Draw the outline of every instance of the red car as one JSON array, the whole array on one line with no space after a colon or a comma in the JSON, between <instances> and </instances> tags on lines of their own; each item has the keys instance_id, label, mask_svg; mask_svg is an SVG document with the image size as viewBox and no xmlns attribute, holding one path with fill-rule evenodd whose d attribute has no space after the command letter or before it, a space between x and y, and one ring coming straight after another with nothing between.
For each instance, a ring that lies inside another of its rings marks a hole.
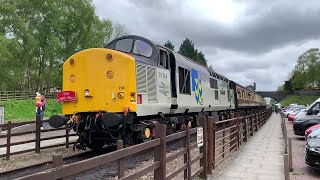
<instances>
[{"instance_id":1,"label":"red car","mask_svg":"<svg viewBox=\"0 0 320 180\"><path fill-rule=\"evenodd\" d=\"M305 131L305 139L307 139L307 137L311 132L315 130L320 129L320 124L315 124L317 125L312 126Z\"/></svg>"},{"instance_id":2,"label":"red car","mask_svg":"<svg viewBox=\"0 0 320 180\"><path fill-rule=\"evenodd\" d=\"M290 120L293 124L295 117L296 114L295 113L293 114L292 112L290 115L289 113L288 120L289 122Z\"/></svg>"}]
</instances>

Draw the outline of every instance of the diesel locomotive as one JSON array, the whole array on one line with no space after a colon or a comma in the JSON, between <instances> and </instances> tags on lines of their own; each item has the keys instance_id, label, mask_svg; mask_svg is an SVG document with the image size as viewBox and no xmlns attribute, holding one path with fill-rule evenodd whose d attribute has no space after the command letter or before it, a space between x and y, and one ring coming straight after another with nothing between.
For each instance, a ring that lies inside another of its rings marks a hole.
<instances>
[{"instance_id":1,"label":"diesel locomotive","mask_svg":"<svg viewBox=\"0 0 320 180\"><path fill-rule=\"evenodd\" d=\"M122 139L127 147L153 138L155 134L154 124L163 123L167 125L169 134L182 130L187 126L196 126L196 117L200 115L215 115L217 120L233 111L245 111L265 108L266 104L264 99L254 91L248 89L216 72L193 61L167 48L140 36L128 35L113 40L103 48L91 48L76 53L67 59L63 65L63 91L57 94L57 102L62 103L62 115L55 115L49 118L49 125L55 128L64 126L75 131L79 137L75 145L76 149L99 149L106 145L115 143L117 139Z\"/></svg>"}]
</instances>

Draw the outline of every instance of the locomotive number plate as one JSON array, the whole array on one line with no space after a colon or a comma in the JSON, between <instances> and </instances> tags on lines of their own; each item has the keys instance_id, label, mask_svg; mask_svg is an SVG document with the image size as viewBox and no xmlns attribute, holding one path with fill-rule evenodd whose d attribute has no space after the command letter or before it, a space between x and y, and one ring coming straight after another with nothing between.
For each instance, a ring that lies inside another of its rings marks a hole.
<instances>
[{"instance_id":1,"label":"locomotive number plate","mask_svg":"<svg viewBox=\"0 0 320 180\"><path fill-rule=\"evenodd\" d=\"M76 93L73 91L61 91L63 92L59 92L57 95L57 98L56 99L58 103L61 102L76 102Z\"/></svg>"},{"instance_id":2,"label":"locomotive number plate","mask_svg":"<svg viewBox=\"0 0 320 180\"><path fill-rule=\"evenodd\" d=\"M203 146L203 128L202 127L198 127L197 130L197 146L199 147Z\"/></svg>"}]
</instances>

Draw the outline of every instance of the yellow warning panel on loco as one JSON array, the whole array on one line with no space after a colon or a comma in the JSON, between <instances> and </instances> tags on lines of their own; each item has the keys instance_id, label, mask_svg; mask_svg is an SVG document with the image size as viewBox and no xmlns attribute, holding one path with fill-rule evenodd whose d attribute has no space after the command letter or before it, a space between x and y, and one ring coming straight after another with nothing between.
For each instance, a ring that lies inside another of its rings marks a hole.
<instances>
[{"instance_id":1,"label":"yellow warning panel on loco","mask_svg":"<svg viewBox=\"0 0 320 180\"><path fill-rule=\"evenodd\" d=\"M63 69L63 92L59 93L57 100L63 102L62 109L63 114L72 114L82 112L96 112L100 111L111 112L123 112L125 111L136 112L136 75L135 62L134 58L124 53L104 48L92 48L76 53L64 62Z\"/></svg>"}]
</instances>

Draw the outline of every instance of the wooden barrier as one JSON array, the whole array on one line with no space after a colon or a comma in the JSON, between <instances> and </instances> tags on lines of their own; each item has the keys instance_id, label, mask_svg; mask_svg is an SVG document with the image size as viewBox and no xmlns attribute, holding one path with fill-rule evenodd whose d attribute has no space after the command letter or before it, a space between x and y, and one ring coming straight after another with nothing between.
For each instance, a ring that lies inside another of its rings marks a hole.
<instances>
[{"instance_id":1,"label":"wooden barrier","mask_svg":"<svg viewBox=\"0 0 320 180\"><path fill-rule=\"evenodd\" d=\"M191 151L196 148L198 148L197 143L191 143L190 136L197 133L197 128L190 129L187 125L186 130L166 136L166 124L156 124L155 129L156 135L155 139L136 145L125 148L123 148L123 141L119 140L117 142L117 151L95 157L81 161L66 165L65 165L59 161L62 160L54 156L53 161L58 161L51 169L19 178L24 180L31 179L58 179L65 178L84 172L102 165L107 165L116 162L118 166L118 179L135 179L152 172L154 173L154 179L171 179L183 172L184 179L194 179L197 175L202 179L207 179L207 174L212 173L212 169L215 169L223 160L231 155L233 151L237 150L241 147L239 142L244 141L248 141L248 135L255 131L254 127L257 127L259 123L267 121L270 116L269 110L267 110L263 116L264 117L259 118L257 113L250 114L247 116L243 116L237 117L231 114L230 119L215 121L213 117L201 116L197 119L199 126L201 126L203 130L203 146L199 147L199 154L192 159L191 156ZM154 161L151 165L131 174L125 175L124 159L128 158L128 157L151 148L154 152ZM166 149L167 143L171 142L178 139L183 139L183 145L181 149L169 155L166 154ZM181 156L184 156L184 164L169 174L167 174L166 168L166 164ZM200 162L200 167L193 171L190 167L199 160ZM244 136L240 136L240 129L250 129L250 132L244 132ZM251 119L250 123L246 122L246 117L252 118ZM222 137L218 138L218 134L222 134ZM256 120L256 124L252 123ZM221 142L220 147L218 142ZM222 152L217 151L222 149Z\"/></svg>"},{"instance_id":2,"label":"wooden barrier","mask_svg":"<svg viewBox=\"0 0 320 180\"><path fill-rule=\"evenodd\" d=\"M35 92L23 91L0 91L0 101L17 100L23 100L34 99L36 95ZM46 91L42 93L47 99L55 99L58 91L54 92L52 92Z\"/></svg>"},{"instance_id":3,"label":"wooden barrier","mask_svg":"<svg viewBox=\"0 0 320 180\"><path fill-rule=\"evenodd\" d=\"M4 138L8 139L6 144L2 144L1 143L0 148L6 147L6 154L4 154L0 155L0 157L6 157L6 160L9 160L11 155L15 155L34 151L36 153L40 153L40 150L43 149L51 148L65 145L67 149L71 143L72 144L75 142L69 142L69 137L72 136L76 136L76 134L69 134L69 130L63 127L62 128L52 129L41 130L40 127L40 117L36 115L36 121L32 121L34 122L36 127L35 130L17 133L12 133L12 127L14 123L12 123L9 120L5 127L7 130L7 134L5 135L1 135L0 138ZM30 149L22 150L24 151L11 152L11 147L14 146L29 143L33 143L34 141L35 145L34 148ZM43 147L41 147L41 141L50 140L59 138L63 138L65 137L66 138L66 142L61 144L62 143ZM12 137L17 136L22 136L27 135L29 134L35 134L35 139L21 141L12 143L11 141ZM60 130L65 130L66 134L62 135L53 136L49 137L41 138L41 133L54 131L58 131ZM30 123L25 123L28 124L32 124ZM16 124L20 124L22 123L18 123Z\"/></svg>"},{"instance_id":4,"label":"wooden barrier","mask_svg":"<svg viewBox=\"0 0 320 180\"><path fill-rule=\"evenodd\" d=\"M118 150L107 154L102 155L89 159L66 165L60 163L56 166L46 171L18 178L19 179L32 179L36 180L41 179L59 179L71 176L79 173L102 165L106 165L114 162L118 162L118 179L136 179L150 172L154 171L154 179L172 179L180 173L186 170L187 172L184 178L187 179L193 179L197 176L199 176L203 179L207 179L207 160L206 149L207 145L205 141L203 141L203 145L200 149L200 154L191 160L191 149L197 148L197 144L190 144L190 134L197 134L197 128L191 129L187 126L187 130L172 135L166 136L166 125L162 124L156 124L156 139L144 143L122 149L123 143L122 141L118 141ZM131 174L124 176L124 167L122 163L123 159L148 149L154 149L154 163L149 166ZM166 157L166 143L180 138L186 138L188 144L187 148L184 148ZM188 154L187 163L180 167L175 171L167 175L166 172L166 163L170 162L180 156L184 156L184 154ZM199 121L200 125L203 125L203 138L207 137L206 128L206 117L199 117ZM192 172L191 165L200 160L200 168ZM57 161L57 158L53 158L53 161ZM86 163L86 167L82 165Z\"/></svg>"}]
</instances>

